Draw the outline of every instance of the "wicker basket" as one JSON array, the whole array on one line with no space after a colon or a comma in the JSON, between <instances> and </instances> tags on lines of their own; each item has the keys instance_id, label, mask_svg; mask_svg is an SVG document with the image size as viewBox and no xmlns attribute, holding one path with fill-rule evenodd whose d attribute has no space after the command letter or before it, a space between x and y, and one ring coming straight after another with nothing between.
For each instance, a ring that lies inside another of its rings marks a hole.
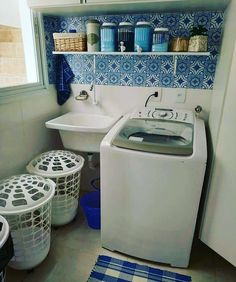
<instances>
[{"instance_id":1,"label":"wicker basket","mask_svg":"<svg viewBox=\"0 0 236 282\"><path fill-rule=\"evenodd\" d=\"M86 51L87 49L87 40L86 33L81 33L53 33L54 43L55 47L55 51Z\"/></svg>"}]
</instances>

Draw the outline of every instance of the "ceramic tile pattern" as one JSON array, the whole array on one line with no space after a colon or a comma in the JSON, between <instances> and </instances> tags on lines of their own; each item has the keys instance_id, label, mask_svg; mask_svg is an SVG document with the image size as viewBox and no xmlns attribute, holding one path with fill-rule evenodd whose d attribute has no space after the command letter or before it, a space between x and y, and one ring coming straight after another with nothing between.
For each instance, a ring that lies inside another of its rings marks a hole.
<instances>
[{"instance_id":1,"label":"ceramic tile pattern","mask_svg":"<svg viewBox=\"0 0 236 282\"><path fill-rule=\"evenodd\" d=\"M211 12L179 13L157 13L122 15L117 15L86 17L54 17L44 16L45 34L49 75L49 82L54 83L56 78L55 75L55 57L52 53L54 46L52 35L53 32L67 32L71 29L75 29L78 31L85 31L85 23L90 18L95 18L101 22L113 22L118 23L122 21L129 21L134 24L138 21L150 21L153 27L168 27L170 32L170 37L183 36L189 36L191 28L199 24L205 26L208 30L208 50L212 54L208 57L200 56L196 57L192 56L182 56L178 58L176 73L174 73L174 60L173 56L126 56L118 55L114 56L104 55L96 55L96 64L95 83L99 85L114 85L137 86L178 88L213 89L215 70L222 37L223 13L219 11L213 11ZM75 77L72 83L87 84L91 83L94 79L93 66L93 55L65 55L75 75Z\"/></svg>"},{"instance_id":2,"label":"ceramic tile pattern","mask_svg":"<svg viewBox=\"0 0 236 282\"><path fill-rule=\"evenodd\" d=\"M88 226L80 211L76 221L52 231L52 241L50 251L46 259L30 273L23 271L15 270L8 268L7 273L7 282L86 282L95 263L97 256L101 254L107 255L134 262L151 266L184 274L192 276L192 282L235 282L236 272L236 268L227 262L199 241L194 241L189 267L188 269L172 268L167 265L149 262L138 259L122 254L116 252L112 252L102 248L100 240L100 231L91 229Z\"/></svg>"}]
</instances>

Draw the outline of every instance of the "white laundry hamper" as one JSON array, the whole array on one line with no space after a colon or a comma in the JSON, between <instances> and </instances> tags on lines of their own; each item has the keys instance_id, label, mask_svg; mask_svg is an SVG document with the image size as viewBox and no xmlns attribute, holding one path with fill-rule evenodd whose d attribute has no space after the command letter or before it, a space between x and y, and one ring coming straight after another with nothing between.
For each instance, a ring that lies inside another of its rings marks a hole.
<instances>
[{"instance_id":1,"label":"white laundry hamper","mask_svg":"<svg viewBox=\"0 0 236 282\"><path fill-rule=\"evenodd\" d=\"M0 282L5 282L6 280L6 270L5 269L1 271L0 274Z\"/></svg>"},{"instance_id":2,"label":"white laundry hamper","mask_svg":"<svg viewBox=\"0 0 236 282\"><path fill-rule=\"evenodd\" d=\"M39 176L27 174L20 174L0 181L0 213L7 221L10 227L14 250L14 255L9 264L9 266L15 269L32 269L43 261L46 257L50 249L51 227L51 201L55 191L55 183L51 180Z\"/></svg>"},{"instance_id":3,"label":"white laundry hamper","mask_svg":"<svg viewBox=\"0 0 236 282\"><path fill-rule=\"evenodd\" d=\"M64 225L72 221L77 213L78 207L78 201L80 186L80 180L81 170L84 164L84 158L72 152L63 150L55 150L47 152L41 154L32 160L26 167L28 172L45 177L49 178L56 183L55 195L52 202L52 225L57 226Z\"/></svg>"},{"instance_id":4,"label":"white laundry hamper","mask_svg":"<svg viewBox=\"0 0 236 282\"><path fill-rule=\"evenodd\" d=\"M8 223L4 217L0 216L0 282L5 282L6 280L6 272L5 268L8 263L13 256L14 253L13 248L12 239L10 235L10 229Z\"/></svg>"}]
</instances>

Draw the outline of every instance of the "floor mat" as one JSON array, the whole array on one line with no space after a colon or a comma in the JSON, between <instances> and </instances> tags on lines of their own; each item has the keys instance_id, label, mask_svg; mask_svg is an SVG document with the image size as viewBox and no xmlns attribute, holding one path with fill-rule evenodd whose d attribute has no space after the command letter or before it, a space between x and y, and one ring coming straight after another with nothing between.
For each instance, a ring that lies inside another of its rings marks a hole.
<instances>
[{"instance_id":1,"label":"floor mat","mask_svg":"<svg viewBox=\"0 0 236 282\"><path fill-rule=\"evenodd\" d=\"M157 268L153 268L145 265L141 265L136 263L133 263L114 258L108 256L100 255L98 258L96 263L89 277L88 282L104 281L105 282L149 282L153 281L168 282L188 282L192 281L191 277L184 275L168 271L165 271Z\"/></svg>"}]
</instances>

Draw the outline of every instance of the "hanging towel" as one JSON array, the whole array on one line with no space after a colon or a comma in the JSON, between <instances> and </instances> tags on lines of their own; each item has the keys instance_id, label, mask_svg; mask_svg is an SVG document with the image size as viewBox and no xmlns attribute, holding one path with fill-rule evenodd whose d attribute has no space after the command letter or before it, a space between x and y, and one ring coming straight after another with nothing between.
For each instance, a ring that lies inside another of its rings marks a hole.
<instances>
[{"instance_id":1,"label":"hanging towel","mask_svg":"<svg viewBox=\"0 0 236 282\"><path fill-rule=\"evenodd\" d=\"M57 56L56 73L56 84L57 96L57 100L59 105L62 105L66 102L70 95L71 91L69 82L74 78L74 75L71 69L64 56L65 55L59 55Z\"/></svg>"}]
</instances>

